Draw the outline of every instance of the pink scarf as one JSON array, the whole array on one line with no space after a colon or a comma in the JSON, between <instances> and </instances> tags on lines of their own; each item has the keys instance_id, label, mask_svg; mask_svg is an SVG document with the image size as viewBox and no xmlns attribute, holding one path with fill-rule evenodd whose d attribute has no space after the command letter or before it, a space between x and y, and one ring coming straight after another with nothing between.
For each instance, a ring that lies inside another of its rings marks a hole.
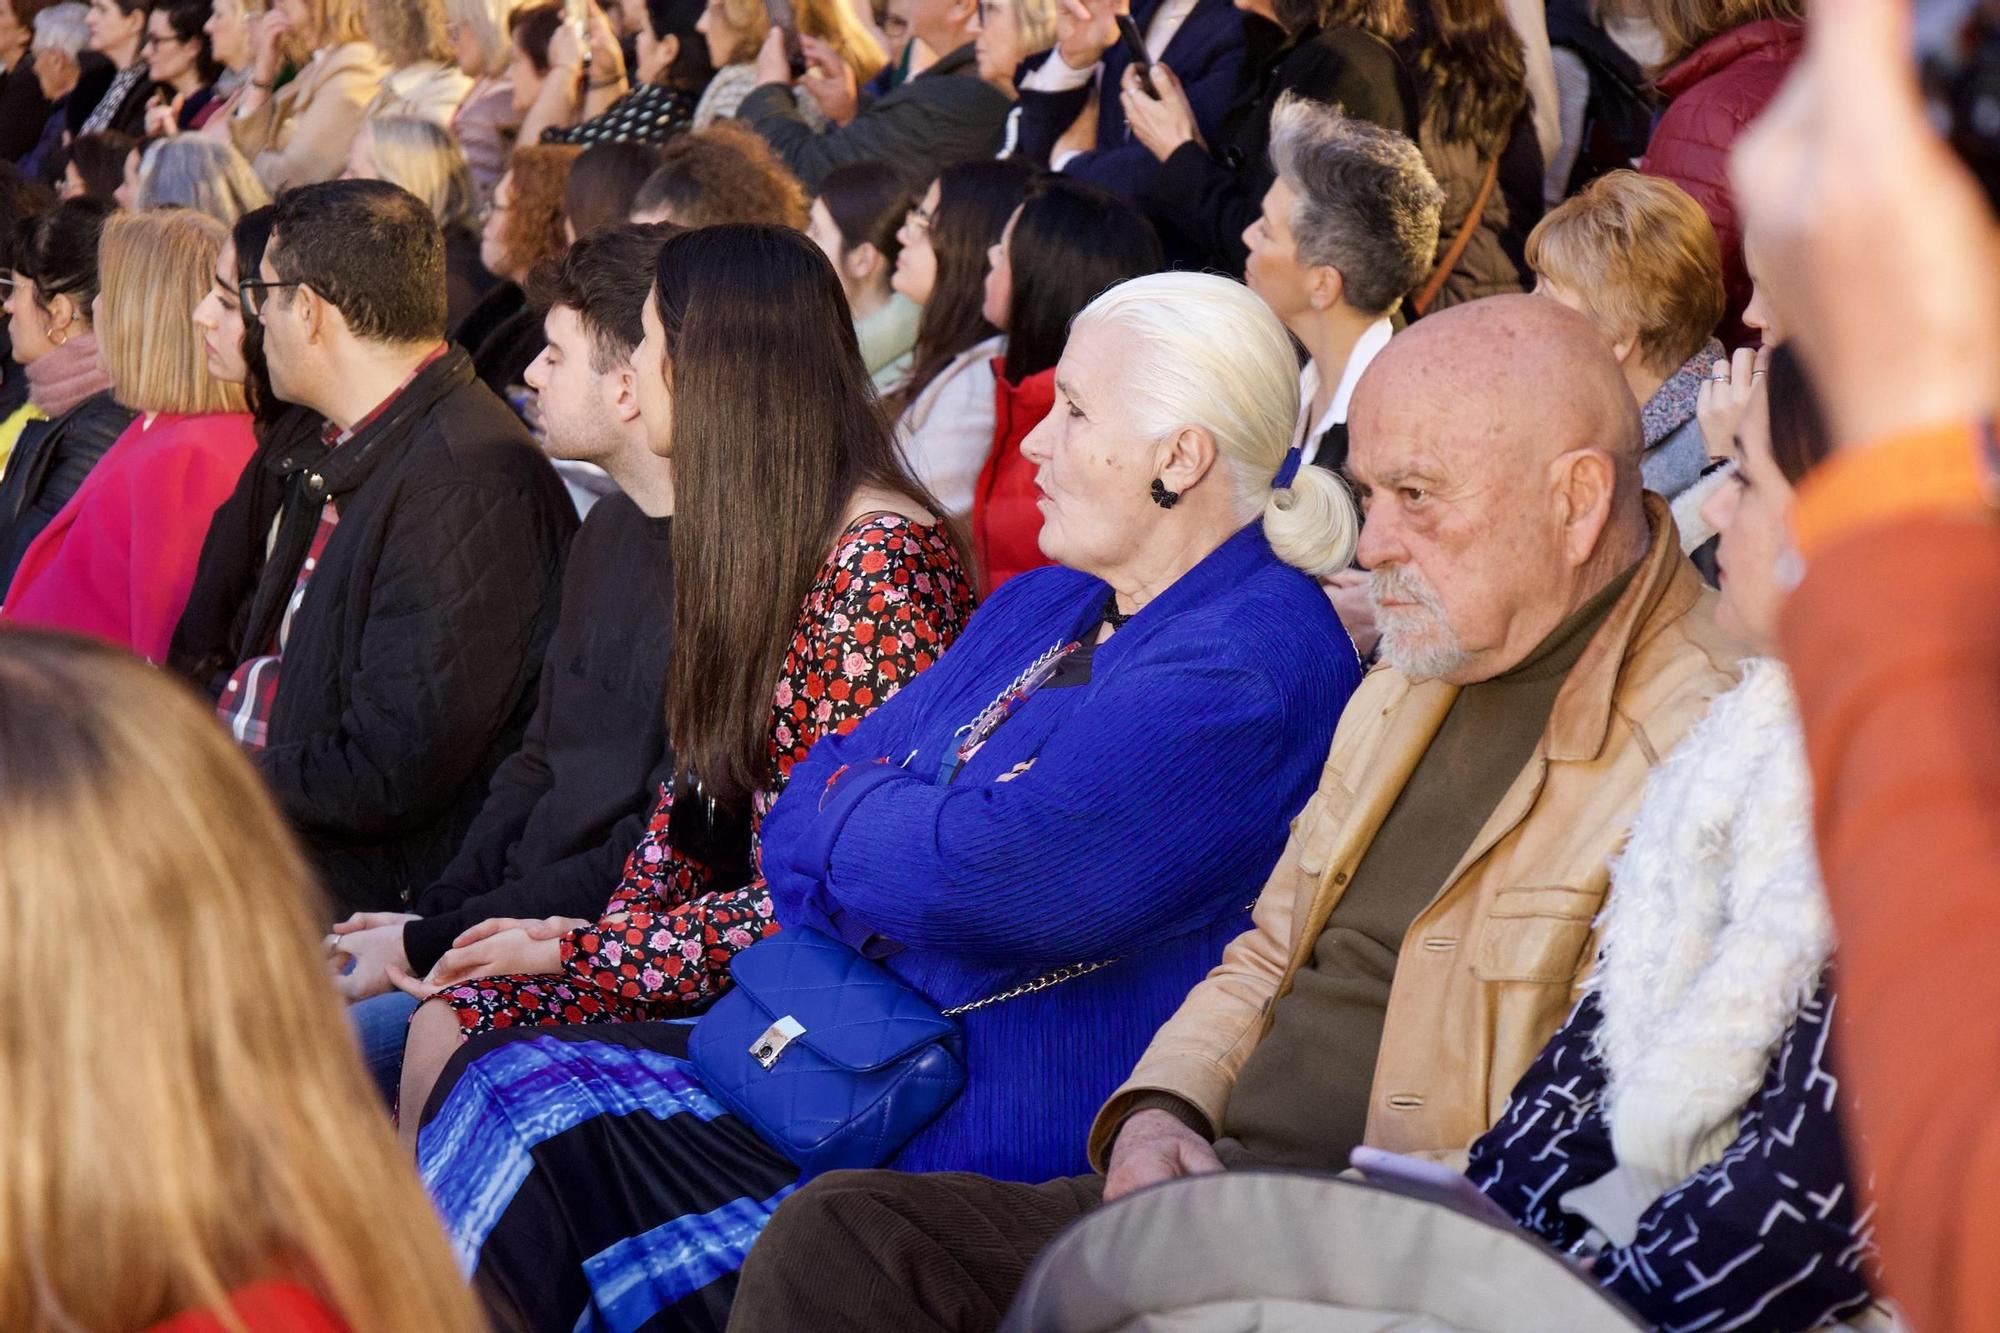
<instances>
[{"instance_id":1,"label":"pink scarf","mask_svg":"<svg viewBox=\"0 0 2000 1333\"><path fill-rule=\"evenodd\" d=\"M71 337L25 367L31 403L52 418L59 417L89 397L109 387L109 380L100 363L97 340L92 332Z\"/></svg>"}]
</instances>

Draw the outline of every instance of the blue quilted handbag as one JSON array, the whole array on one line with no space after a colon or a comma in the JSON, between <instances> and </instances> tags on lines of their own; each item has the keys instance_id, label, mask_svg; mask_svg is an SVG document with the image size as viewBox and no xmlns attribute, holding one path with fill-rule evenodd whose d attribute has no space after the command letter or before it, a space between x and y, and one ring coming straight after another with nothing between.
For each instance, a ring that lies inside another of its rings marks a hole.
<instances>
[{"instance_id":1,"label":"blue quilted handbag","mask_svg":"<svg viewBox=\"0 0 2000 1333\"><path fill-rule=\"evenodd\" d=\"M804 926L792 926L742 952L732 962L733 988L696 1022L688 1053L709 1092L808 1175L836 1169L874 1167L888 1160L958 1097L966 1076L961 1028L926 998L846 944Z\"/></svg>"}]
</instances>

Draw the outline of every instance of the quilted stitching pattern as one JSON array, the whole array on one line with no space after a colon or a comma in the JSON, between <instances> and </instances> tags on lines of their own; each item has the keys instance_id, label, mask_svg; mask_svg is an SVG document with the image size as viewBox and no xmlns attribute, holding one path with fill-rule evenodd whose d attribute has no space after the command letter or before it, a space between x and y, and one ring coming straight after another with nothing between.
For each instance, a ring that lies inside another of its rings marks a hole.
<instances>
[{"instance_id":1,"label":"quilted stitching pattern","mask_svg":"<svg viewBox=\"0 0 2000 1333\"><path fill-rule=\"evenodd\" d=\"M953 1101L964 1086L965 1072L959 1028L919 995L847 946L809 929L797 926L738 955L733 971L737 985L696 1026L688 1052L712 1093L807 1173L881 1165ZM749 1050L775 1018L790 1014L806 1028L766 1071Z\"/></svg>"}]
</instances>

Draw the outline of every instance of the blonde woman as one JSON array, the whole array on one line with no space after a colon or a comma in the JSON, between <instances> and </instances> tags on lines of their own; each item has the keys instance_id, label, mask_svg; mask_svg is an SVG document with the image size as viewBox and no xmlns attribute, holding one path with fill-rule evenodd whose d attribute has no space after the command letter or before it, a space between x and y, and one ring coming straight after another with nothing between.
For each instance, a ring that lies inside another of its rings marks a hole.
<instances>
[{"instance_id":1,"label":"blonde woman","mask_svg":"<svg viewBox=\"0 0 2000 1333\"><path fill-rule=\"evenodd\" d=\"M843 68L831 82L844 83L850 74L856 87L866 84L886 64L887 56L876 34L862 24L845 0L794 0L791 13L805 53L810 60L818 47L819 57L794 92L798 106L816 131L830 123L828 113L809 90L828 82L825 71L837 65ZM775 24L764 0L709 0L695 28L705 37L716 73L697 106L692 124L699 131L719 119L731 117L758 82L755 59Z\"/></svg>"},{"instance_id":2,"label":"blonde woman","mask_svg":"<svg viewBox=\"0 0 2000 1333\"><path fill-rule=\"evenodd\" d=\"M379 53L366 36L360 0L277 0L260 25L250 84L227 119L230 135L274 195L299 185L334 179L341 173L353 138L380 89L386 69ZM275 83L288 56L297 62L303 54L303 63L296 77L279 90Z\"/></svg>"},{"instance_id":3,"label":"blonde woman","mask_svg":"<svg viewBox=\"0 0 2000 1333\"><path fill-rule=\"evenodd\" d=\"M99 355L119 404L140 414L96 464L77 491L26 549L4 601L7 619L76 630L119 644L153 661L163 661L194 578L196 562L213 513L232 490L257 445L240 387L212 377L192 314L212 283L228 234L221 222L185 209L118 214L105 223L99 248L100 288L95 303Z\"/></svg>"},{"instance_id":4,"label":"blonde woman","mask_svg":"<svg viewBox=\"0 0 2000 1333\"><path fill-rule=\"evenodd\" d=\"M481 241L474 225L475 210L469 173L463 154L451 134L430 120L413 117L392 117L369 121L357 135L348 160L346 179L380 179L400 186L426 203L439 225L444 239L448 328L454 327L498 281L480 262Z\"/></svg>"},{"instance_id":5,"label":"blonde woman","mask_svg":"<svg viewBox=\"0 0 2000 1333\"><path fill-rule=\"evenodd\" d=\"M474 81L457 66L444 0L365 0L365 25L370 40L391 67L368 113L370 119L393 116L427 118L441 127L448 126Z\"/></svg>"},{"instance_id":6,"label":"blonde woman","mask_svg":"<svg viewBox=\"0 0 2000 1333\"><path fill-rule=\"evenodd\" d=\"M235 94L247 87L256 53L258 28L261 23L265 7L261 0L214 0L203 29L209 38L211 53L224 70L215 83L217 96L225 99L217 114L226 116L232 107Z\"/></svg>"},{"instance_id":7,"label":"blonde woman","mask_svg":"<svg viewBox=\"0 0 2000 1333\"><path fill-rule=\"evenodd\" d=\"M0 635L0 987L7 1017L0 1034L0 1327L19 1333L74 1329L129 1333L171 1320L175 1332L338 1333L346 1329L473 1333L483 1327L412 1171L398 1159L343 1022L317 934L325 910L260 780L194 695L116 650L66 636L23 632ZM116 1021L106 1021L100 973L73 958L78 886L144 945L120 954ZM216 969L213 942L241 931L256 944Z\"/></svg>"},{"instance_id":8,"label":"blonde woman","mask_svg":"<svg viewBox=\"0 0 2000 1333\"><path fill-rule=\"evenodd\" d=\"M515 107L508 67L512 56L509 28L515 0L445 0L447 27L458 68L474 81L453 116L449 127L459 140L470 175L477 207L485 207L502 173L522 115Z\"/></svg>"},{"instance_id":9,"label":"blonde woman","mask_svg":"<svg viewBox=\"0 0 2000 1333\"><path fill-rule=\"evenodd\" d=\"M1053 47L1057 39L1057 0L998 0L980 7L975 48L978 77L1018 104L1019 91L1014 80L1022 61ZM1018 143L1022 108L1017 104L1009 113L1003 142L998 157L1012 156Z\"/></svg>"}]
</instances>

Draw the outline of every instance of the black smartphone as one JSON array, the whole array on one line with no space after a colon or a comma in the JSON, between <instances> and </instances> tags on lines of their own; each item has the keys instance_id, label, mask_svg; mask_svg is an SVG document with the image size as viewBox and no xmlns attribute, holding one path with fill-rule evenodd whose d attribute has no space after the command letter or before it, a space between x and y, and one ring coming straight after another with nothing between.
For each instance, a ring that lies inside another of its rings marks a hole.
<instances>
[{"instance_id":1,"label":"black smartphone","mask_svg":"<svg viewBox=\"0 0 2000 1333\"><path fill-rule=\"evenodd\" d=\"M767 0L766 9L772 23L782 31L791 75L795 81L804 75L808 67L790 0Z\"/></svg>"},{"instance_id":2,"label":"black smartphone","mask_svg":"<svg viewBox=\"0 0 2000 1333\"><path fill-rule=\"evenodd\" d=\"M1141 84L1148 95L1156 99L1159 95L1152 79L1152 59L1143 36L1136 23L1129 14L1121 14L1116 17L1121 42L1125 49L1132 67L1138 71Z\"/></svg>"}]
</instances>

